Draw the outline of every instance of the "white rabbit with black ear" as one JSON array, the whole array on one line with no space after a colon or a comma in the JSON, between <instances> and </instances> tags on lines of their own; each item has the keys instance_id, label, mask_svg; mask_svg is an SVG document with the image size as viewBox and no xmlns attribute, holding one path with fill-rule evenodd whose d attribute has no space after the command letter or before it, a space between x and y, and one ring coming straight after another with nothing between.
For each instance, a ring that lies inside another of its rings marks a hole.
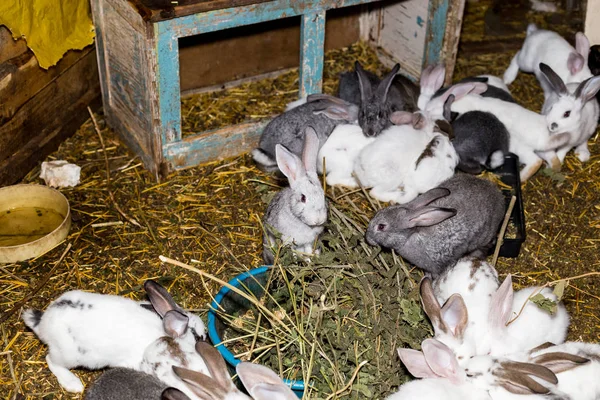
<instances>
[{"instance_id":1,"label":"white rabbit with black ear","mask_svg":"<svg viewBox=\"0 0 600 400\"><path fill-rule=\"evenodd\" d=\"M576 33L576 48L572 47L567 41L556 32L540 29L534 24L529 24L527 28L527 36L520 51L516 53L504 74L504 81L507 85L512 83L520 70L525 72L534 73L543 89L546 99L551 95L552 89L548 82L543 76L539 68L540 62L550 66L565 83L581 82L591 77L591 72L587 64L590 48L589 39L581 32Z\"/></svg>"},{"instance_id":2,"label":"white rabbit with black ear","mask_svg":"<svg viewBox=\"0 0 600 400\"><path fill-rule=\"evenodd\" d=\"M324 144L335 127L340 124L349 124L356 123L358 116L358 106L351 104L333 96L317 94L307 96L307 102L290 109L269 122L261 134L258 147L252 151L253 159L266 171L273 172L277 170L275 155L275 150L277 143L282 145L295 155L300 155L302 151L305 130L310 127L314 130L319 140L319 146Z\"/></svg>"},{"instance_id":3,"label":"white rabbit with black ear","mask_svg":"<svg viewBox=\"0 0 600 400\"><path fill-rule=\"evenodd\" d=\"M586 143L595 133L600 112L600 108L595 98L600 88L600 76L587 79L580 83L573 83L565 84L561 77L552 70L548 65L541 63L539 67L541 72L546 79L552 90L551 94L546 99L542 111L546 118L547 125L550 132L571 132L571 141L556 150L558 157L562 163L571 148L575 148L575 152L580 161L584 162L589 160L590 154Z\"/></svg>"},{"instance_id":4,"label":"white rabbit with black ear","mask_svg":"<svg viewBox=\"0 0 600 400\"><path fill-rule=\"evenodd\" d=\"M361 126L345 124L336 126L332 133L319 151L317 166L318 172L326 175L326 180L327 184L332 186L339 185L351 188L359 187L354 176L353 177L354 163L356 158L362 149L376 139L372 137L366 137L363 132ZM326 171L322 171L325 165Z\"/></svg>"},{"instance_id":5,"label":"white rabbit with black ear","mask_svg":"<svg viewBox=\"0 0 600 400\"><path fill-rule=\"evenodd\" d=\"M187 329L190 317L179 308L164 288L152 281L146 281L144 285L155 312L144 307L145 304L124 297L85 292L77 290L66 292L53 301L44 312L30 309L24 311L22 317L25 323L49 347L46 359L49 368L64 389L70 392L83 392L83 386L79 378L68 369L79 367L98 369L106 367L121 367L144 371L145 358L148 354L148 349L156 343L168 342L173 352L155 356L157 362L174 364L179 363L201 367L203 362L195 353L190 354L189 349L197 341L191 329Z\"/></svg>"},{"instance_id":6,"label":"white rabbit with black ear","mask_svg":"<svg viewBox=\"0 0 600 400\"><path fill-rule=\"evenodd\" d=\"M444 104L450 95L455 95L455 100L451 105L451 110L460 114L476 110L491 113L505 126L509 134L509 151L517 155L524 166L520 174L521 182L525 182L538 171L544 161L538 153L545 153L545 159L554 170L559 170L561 166L559 158L555 154L554 150L563 146L571 140L571 132L557 132L551 135L548 129L545 116L527 109L517 104L490 97L484 97L477 95L485 90L486 85L479 82L454 85L442 95L429 101L426 108L426 113L443 115Z\"/></svg>"},{"instance_id":7,"label":"white rabbit with black ear","mask_svg":"<svg viewBox=\"0 0 600 400\"><path fill-rule=\"evenodd\" d=\"M263 221L265 231L263 241L263 257L265 262L271 265L274 261L273 249L277 246L278 237L284 245L291 244L294 249L302 253L311 254L316 240L323 230L327 219L327 205L323 188L319 180L316 170L317 159L319 148L319 141L316 134L312 128L307 128L305 134L304 145L301 159L281 145L276 145L276 152L277 164L282 172L288 179L290 186L282 190L276 195L268 206Z\"/></svg>"},{"instance_id":8,"label":"white rabbit with black ear","mask_svg":"<svg viewBox=\"0 0 600 400\"><path fill-rule=\"evenodd\" d=\"M436 187L417 197L407 204L391 206L381 210L370 221L366 234L367 243L394 249L397 253L411 263L436 277L463 256L470 255L484 257L496 238L499 227L505 212L505 204L504 197L500 191L492 182L466 174L457 174Z\"/></svg>"}]
</instances>

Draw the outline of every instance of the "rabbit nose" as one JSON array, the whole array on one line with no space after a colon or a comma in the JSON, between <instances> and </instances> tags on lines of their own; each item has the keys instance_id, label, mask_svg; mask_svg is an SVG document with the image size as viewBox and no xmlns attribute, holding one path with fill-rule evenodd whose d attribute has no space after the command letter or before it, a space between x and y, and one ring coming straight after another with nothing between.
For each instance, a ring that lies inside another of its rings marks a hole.
<instances>
[{"instance_id":1,"label":"rabbit nose","mask_svg":"<svg viewBox=\"0 0 600 400\"><path fill-rule=\"evenodd\" d=\"M556 123L552 123L550 127L550 130L554 131L555 130L558 128L558 124Z\"/></svg>"}]
</instances>

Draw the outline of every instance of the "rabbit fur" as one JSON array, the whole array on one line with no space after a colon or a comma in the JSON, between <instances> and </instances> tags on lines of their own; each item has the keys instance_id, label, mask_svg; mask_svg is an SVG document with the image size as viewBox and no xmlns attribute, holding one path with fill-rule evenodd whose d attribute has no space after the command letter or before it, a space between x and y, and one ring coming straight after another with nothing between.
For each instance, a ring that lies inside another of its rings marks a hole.
<instances>
[{"instance_id":1,"label":"rabbit fur","mask_svg":"<svg viewBox=\"0 0 600 400\"><path fill-rule=\"evenodd\" d=\"M392 117L396 122L400 119L413 122L400 125L395 125L385 130L376 140L364 147L356 159L354 166L354 171L358 180L363 187L370 188L370 196L384 202L407 203L418 195L436 186L454 174L455 167L458 163L458 156L448 137L448 132L442 130L436 121L422 113L395 112Z\"/></svg>"},{"instance_id":2,"label":"rabbit fur","mask_svg":"<svg viewBox=\"0 0 600 400\"><path fill-rule=\"evenodd\" d=\"M138 302L124 297L85 292L77 290L65 292L50 304L45 312L32 309L25 310L22 315L24 322L48 347L46 359L49 368L64 389L70 392L83 392L83 386L79 378L68 369L78 367L96 369L107 367L123 367L151 373L167 384L178 383L169 366L181 362L200 370L205 367L201 358L195 356L195 352L190 352L196 341L194 333L204 336L205 332L204 324L198 317L179 308L167 291L155 282L146 280L144 287L155 311L146 308L147 304ZM182 358L176 360L168 355L153 352L166 349L171 349L180 353Z\"/></svg>"},{"instance_id":3,"label":"rabbit fur","mask_svg":"<svg viewBox=\"0 0 600 400\"><path fill-rule=\"evenodd\" d=\"M315 241L324 229L324 225L327 220L327 205L324 192L316 172L316 168L319 145L319 140L314 130L309 127L306 131L301 159L278 143L276 147L276 153L277 163L281 171L288 179L290 186L277 193L268 206L263 219L263 224L265 231L263 239L263 259L268 264L272 264L274 260L274 250L279 235L283 245L291 244L294 249L303 253L312 254Z\"/></svg>"},{"instance_id":4,"label":"rabbit fur","mask_svg":"<svg viewBox=\"0 0 600 400\"><path fill-rule=\"evenodd\" d=\"M539 68L539 64L543 63L551 67L566 84L574 82L581 82L591 77L591 72L588 66L588 57L590 49L589 39L581 32L576 33L576 48L572 47L567 41L556 32L540 29L534 24L529 24L527 28L527 35L522 47L515 55L504 74L503 80L508 85L512 83L520 70L525 72L534 73L542 88L546 99L552 94L552 89Z\"/></svg>"},{"instance_id":5,"label":"rabbit fur","mask_svg":"<svg viewBox=\"0 0 600 400\"><path fill-rule=\"evenodd\" d=\"M335 97L319 94L317 95L309 95L306 103L297 106L271 120L264 129L259 140L259 146L252 151L253 158L261 168L271 173L278 170L275 157L276 144L280 144L284 146L295 155L300 155L302 151L305 130L310 126L316 132L320 145L323 145L337 124L347 124L356 123L358 116L358 107Z\"/></svg>"},{"instance_id":6,"label":"rabbit fur","mask_svg":"<svg viewBox=\"0 0 600 400\"><path fill-rule=\"evenodd\" d=\"M580 161L584 162L589 160L590 154L587 144L588 140L595 134L600 113L600 108L595 96L600 89L600 76L587 79L580 83L572 83L566 84L548 65L541 63L540 70L550 85L552 92L543 105L542 114L546 116L547 127L551 133L567 131L571 133L571 140L565 145L557 149L556 153L561 163L571 148L575 148L575 152Z\"/></svg>"},{"instance_id":7,"label":"rabbit fur","mask_svg":"<svg viewBox=\"0 0 600 400\"><path fill-rule=\"evenodd\" d=\"M504 215L505 204L503 195L493 183L467 174L457 174L433 189L419 196L407 204L391 206L381 210L371 219L365 236L368 243L394 249L397 253L414 265L435 276L439 275L463 256L470 255L484 256L493 244L499 227Z\"/></svg>"}]
</instances>

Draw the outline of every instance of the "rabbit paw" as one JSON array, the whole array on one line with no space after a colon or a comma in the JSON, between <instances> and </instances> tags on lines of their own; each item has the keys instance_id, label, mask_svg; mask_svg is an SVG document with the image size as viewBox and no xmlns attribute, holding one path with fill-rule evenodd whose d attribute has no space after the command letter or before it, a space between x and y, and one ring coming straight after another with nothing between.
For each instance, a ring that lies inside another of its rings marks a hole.
<instances>
[{"instance_id":1,"label":"rabbit paw","mask_svg":"<svg viewBox=\"0 0 600 400\"><path fill-rule=\"evenodd\" d=\"M62 366L55 364L49 356L47 356L46 359L48 366L51 371L56 377L60 385L68 392L75 393L80 393L84 391L84 387L80 379L74 374L66 368Z\"/></svg>"}]
</instances>

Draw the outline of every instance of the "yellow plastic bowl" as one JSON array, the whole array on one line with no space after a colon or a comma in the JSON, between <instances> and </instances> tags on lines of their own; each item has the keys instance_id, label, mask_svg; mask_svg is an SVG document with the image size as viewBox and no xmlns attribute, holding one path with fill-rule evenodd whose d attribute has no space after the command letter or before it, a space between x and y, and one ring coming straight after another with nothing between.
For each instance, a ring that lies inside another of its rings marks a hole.
<instances>
[{"instance_id":1,"label":"yellow plastic bowl","mask_svg":"<svg viewBox=\"0 0 600 400\"><path fill-rule=\"evenodd\" d=\"M69 203L61 192L42 185L26 184L21 184L0 188L0 263L11 263L25 260L42 255L52 249L67 237L71 224L71 219Z\"/></svg>"}]
</instances>

